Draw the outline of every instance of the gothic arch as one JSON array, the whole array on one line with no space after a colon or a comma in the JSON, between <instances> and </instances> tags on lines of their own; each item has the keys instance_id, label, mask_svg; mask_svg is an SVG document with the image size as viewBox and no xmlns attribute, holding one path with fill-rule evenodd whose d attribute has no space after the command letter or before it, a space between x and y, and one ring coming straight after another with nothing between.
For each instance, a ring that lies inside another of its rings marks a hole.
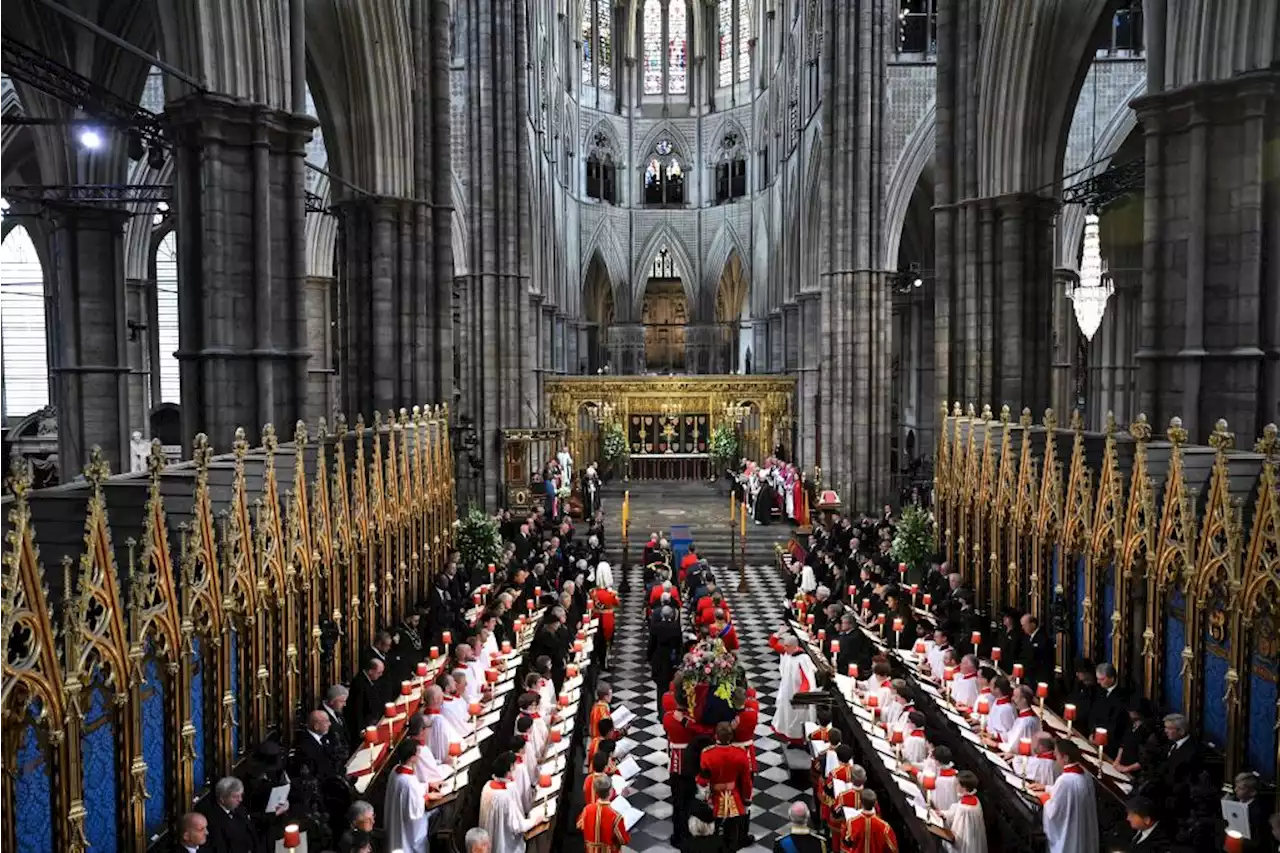
<instances>
[{"instance_id":1,"label":"gothic arch","mask_svg":"<svg viewBox=\"0 0 1280 853\"><path fill-rule=\"evenodd\" d=\"M1073 177L1071 183L1086 180L1103 172L1109 167L1111 159L1129 136L1138 126L1136 113L1128 104L1146 92L1146 79L1141 79L1127 93L1111 116L1099 135L1096 146L1089 156L1090 161L1096 161L1089 169ZM1082 240L1086 210L1082 205L1069 205L1064 208L1059 221L1058 234L1058 257L1054 264L1059 267L1076 268Z\"/></svg>"},{"instance_id":2,"label":"gothic arch","mask_svg":"<svg viewBox=\"0 0 1280 853\"><path fill-rule=\"evenodd\" d=\"M124 235L124 266L126 279L146 279L149 275L148 271L152 252L152 233L155 229L152 216L157 211L154 205L139 205L139 209L149 215L133 216L125 226ZM174 157L166 157L163 167L157 171L150 168L144 160L131 164L128 182L135 185L172 186L175 168Z\"/></svg>"},{"instance_id":3,"label":"gothic arch","mask_svg":"<svg viewBox=\"0 0 1280 853\"><path fill-rule=\"evenodd\" d=\"M606 270L615 295L615 304L620 315L627 311L629 300L625 298L628 277L625 256L617 240L615 228L609 227L608 217L602 217L587 242L581 255L584 260L580 274L580 287L585 286L586 278L592 257L598 253Z\"/></svg>"},{"instance_id":4,"label":"gothic arch","mask_svg":"<svg viewBox=\"0 0 1280 853\"><path fill-rule=\"evenodd\" d=\"M983 22L980 58L978 194L984 198L1011 193L1053 189L1060 180L1066 137L1081 87L1092 60L1091 46L1099 26L1107 23L1113 0L1055 0L1039 3L1001 3L988 5Z\"/></svg>"},{"instance_id":5,"label":"gothic arch","mask_svg":"<svg viewBox=\"0 0 1280 853\"><path fill-rule=\"evenodd\" d=\"M642 170L647 163L647 159L660 138L666 136L671 142L675 152L684 167L691 169L694 161L691 154L692 147L689 141L675 123L669 120L663 120L658 122L649 130L635 149L638 155L635 165Z\"/></svg>"},{"instance_id":6,"label":"gothic arch","mask_svg":"<svg viewBox=\"0 0 1280 853\"><path fill-rule=\"evenodd\" d=\"M692 33L689 52L689 59L694 60L705 57L703 12L701 0L687 0L688 10ZM625 0L627 12L626 27L627 37L625 41L625 56L639 64L640 60L636 53L638 46L638 23L644 0ZM670 0L670 2L681 2L681 0ZM694 63L690 62L690 68Z\"/></svg>"},{"instance_id":7,"label":"gothic arch","mask_svg":"<svg viewBox=\"0 0 1280 853\"><path fill-rule=\"evenodd\" d=\"M909 136L891 177L885 197L884 222L884 250L880 264L882 269L891 270L897 268L899 249L908 209L918 183L926 167L935 156L935 138L936 104L931 103L925 114Z\"/></svg>"},{"instance_id":8,"label":"gothic arch","mask_svg":"<svg viewBox=\"0 0 1280 853\"><path fill-rule=\"evenodd\" d=\"M663 222L650 234L637 258L638 263L633 270L632 279L633 284L631 304L634 317L639 317L642 311L645 292L654 260L664 246L670 251L676 271L680 277L689 306L697 306L697 288L696 267L679 235L668 222Z\"/></svg>"},{"instance_id":9,"label":"gothic arch","mask_svg":"<svg viewBox=\"0 0 1280 853\"><path fill-rule=\"evenodd\" d=\"M1165 90L1205 80L1228 78L1244 71L1266 67L1280 59L1280 16L1275 3L1234 0L1218 0L1212 5L1217 14L1208 14L1209 5L1176 0L1168 4L1165 32L1160 35L1164 42L1165 68L1163 72Z\"/></svg>"},{"instance_id":10,"label":"gothic arch","mask_svg":"<svg viewBox=\"0 0 1280 853\"><path fill-rule=\"evenodd\" d=\"M751 274L750 257L740 237L730 222L726 220L713 239L709 248L704 269L706 273L702 287L703 299L708 302L703 307L709 317L713 313L717 288L722 277L724 269L735 252L744 274L750 280Z\"/></svg>"},{"instance_id":11,"label":"gothic arch","mask_svg":"<svg viewBox=\"0 0 1280 853\"><path fill-rule=\"evenodd\" d=\"M708 150L706 154L705 163L713 165L721 161L726 150L722 144L724 137L731 133L736 133L739 141L737 146L733 150L734 155L749 159L750 153L752 136L746 132L739 120L731 116L726 118L717 125L713 133L708 136Z\"/></svg>"}]
</instances>

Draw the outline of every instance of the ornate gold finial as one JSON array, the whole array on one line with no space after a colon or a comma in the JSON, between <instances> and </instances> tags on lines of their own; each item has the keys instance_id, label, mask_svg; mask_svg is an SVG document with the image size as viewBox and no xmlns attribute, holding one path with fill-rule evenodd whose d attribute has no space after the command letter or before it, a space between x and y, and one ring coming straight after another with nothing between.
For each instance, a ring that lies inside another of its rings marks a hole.
<instances>
[{"instance_id":1,"label":"ornate gold finial","mask_svg":"<svg viewBox=\"0 0 1280 853\"><path fill-rule=\"evenodd\" d=\"M407 408L401 407L399 410L399 420L402 425L409 423L409 413Z\"/></svg>"},{"instance_id":2,"label":"ornate gold finial","mask_svg":"<svg viewBox=\"0 0 1280 853\"><path fill-rule=\"evenodd\" d=\"M295 424L294 437L294 441L296 448L300 449L306 446L308 439L308 431L305 423L302 419L298 419Z\"/></svg>"},{"instance_id":3,"label":"ornate gold finial","mask_svg":"<svg viewBox=\"0 0 1280 853\"><path fill-rule=\"evenodd\" d=\"M1145 443L1150 440L1152 433L1151 426L1145 413L1139 413L1136 420L1129 426L1129 433L1134 439L1140 443Z\"/></svg>"},{"instance_id":4,"label":"ornate gold finial","mask_svg":"<svg viewBox=\"0 0 1280 853\"><path fill-rule=\"evenodd\" d=\"M1000 413L1000 419L1001 423L1007 426L1011 418L1011 411L1009 406L1006 404L1001 406Z\"/></svg>"},{"instance_id":5,"label":"ornate gold finial","mask_svg":"<svg viewBox=\"0 0 1280 853\"><path fill-rule=\"evenodd\" d=\"M357 415L356 428L357 433L362 433L366 427L363 414L361 413Z\"/></svg>"},{"instance_id":6,"label":"ornate gold finial","mask_svg":"<svg viewBox=\"0 0 1280 853\"><path fill-rule=\"evenodd\" d=\"M158 438L152 440L150 447L147 464L149 473L152 479L156 479L165 470L166 464L166 460L160 440Z\"/></svg>"},{"instance_id":7,"label":"ornate gold finial","mask_svg":"<svg viewBox=\"0 0 1280 853\"><path fill-rule=\"evenodd\" d=\"M1215 423L1214 429L1209 438L1209 443L1219 454L1224 454L1234 447L1234 434L1228 430L1228 422L1224 419L1218 419Z\"/></svg>"},{"instance_id":8,"label":"ornate gold finial","mask_svg":"<svg viewBox=\"0 0 1280 853\"><path fill-rule=\"evenodd\" d=\"M1255 443L1254 452L1262 454L1270 460L1276 453L1278 448L1277 435L1278 432L1276 423L1269 423L1264 428L1262 437Z\"/></svg>"},{"instance_id":9,"label":"ornate gold finial","mask_svg":"<svg viewBox=\"0 0 1280 853\"><path fill-rule=\"evenodd\" d=\"M374 415L374 429L380 432L382 425L382 415L379 410L375 410Z\"/></svg>"},{"instance_id":10,"label":"ornate gold finial","mask_svg":"<svg viewBox=\"0 0 1280 853\"><path fill-rule=\"evenodd\" d=\"M1019 420L1020 426L1026 429L1030 428L1033 423L1033 418L1031 410L1029 407L1024 407L1021 412Z\"/></svg>"},{"instance_id":11,"label":"ornate gold finial","mask_svg":"<svg viewBox=\"0 0 1280 853\"><path fill-rule=\"evenodd\" d=\"M981 417L984 421L988 421L992 420L993 416L992 410L990 404L984 404L981 411Z\"/></svg>"},{"instance_id":12,"label":"ornate gold finial","mask_svg":"<svg viewBox=\"0 0 1280 853\"><path fill-rule=\"evenodd\" d=\"M274 454L278 446L278 441L274 425L270 423L263 426L262 435L262 445L269 454Z\"/></svg>"},{"instance_id":13,"label":"ornate gold finial","mask_svg":"<svg viewBox=\"0 0 1280 853\"><path fill-rule=\"evenodd\" d=\"M1078 433L1083 431L1084 427L1084 421L1081 413L1079 409L1075 408L1072 412L1070 420L1070 427L1073 431Z\"/></svg>"},{"instance_id":14,"label":"ornate gold finial","mask_svg":"<svg viewBox=\"0 0 1280 853\"><path fill-rule=\"evenodd\" d=\"M1166 434L1170 443L1177 447L1179 447L1187 441L1189 435L1182 425L1182 418L1175 416L1170 421Z\"/></svg>"},{"instance_id":15,"label":"ornate gold finial","mask_svg":"<svg viewBox=\"0 0 1280 853\"><path fill-rule=\"evenodd\" d=\"M15 456L11 461L9 481L10 487L17 499L24 502L30 489L32 481L30 466L27 460L20 456Z\"/></svg>"},{"instance_id":16,"label":"ornate gold finial","mask_svg":"<svg viewBox=\"0 0 1280 853\"><path fill-rule=\"evenodd\" d=\"M419 404L412 407L412 419L415 424L420 424L422 420L422 408Z\"/></svg>"},{"instance_id":17,"label":"ornate gold finial","mask_svg":"<svg viewBox=\"0 0 1280 853\"><path fill-rule=\"evenodd\" d=\"M973 403L969 403L966 408L966 417L971 418L975 417L976 413L975 408Z\"/></svg>"},{"instance_id":18,"label":"ornate gold finial","mask_svg":"<svg viewBox=\"0 0 1280 853\"><path fill-rule=\"evenodd\" d=\"M346 419L344 414L340 412L335 415L335 436L340 439L346 434L348 427Z\"/></svg>"},{"instance_id":19,"label":"ornate gold finial","mask_svg":"<svg viewBox=\"0 0 1280 853\"><path fill-rule=\"evenodd\" d=\"M1105 434L1113 439L1117 431L1117 424L1113 411L1108 410L1105 417L1104 430Z\"/></svg>"},{"instance_id":20,"label":"ornate gold finial","mask_svg":"<svg viewBox=\"0 0 1280 853\"><path fill-rule=\"evenodd\" d=\"M1055 411L1051 408L1047 408L1044 414L1042 423L1046 430L1052 431L1056 429L1058 425L1058 420Z\"/></svg>"},{"instance_id":21,"label":"ornate gold finial","mask_svg":"<svg viewBox=\"0 0 1280 853\"><path fill-rule=\"evenodd\" d=\"M317 431L317 441L323 444L328 436L327 422L324 417L320 417L318 422Z\"/></svg>"},{"instance_id":22,"label":"ornate gold finial","mask_svg":"<svg viewBox=\"0 0 1280 853\"><path fill-rule=\"evenodd\" d=\"M198 471L207 471L212 455L207 436L205 433L198 433L195 437L193 443L193 459L196 464Z\"/></svg>"},{"instance_id":23,"label":"ornate gold finial","mask_svg":"<svg viewBox=\"0 0 1280 853\"><path fill-rule=\"evenodd\" d=\"M85 478L95 491L101 488L102 483L110 476L110 469L100 446L94 445L91 450L90 459L83 471Z\"/></svg>"},{"instance_id":24,"label":"ornate gold finial","mask_svg":"<svg viewBox=\"0 0 1280 853\"><path fill-rule=\"evenodd\" d=\"M235 456L238 462L242 462L247 454L249 448L247 440L247 433L243 427L238 427L235 432L235 436L233 446Z\"/></svg>"},{"instance_id":25,"label":"ornate gold finial","mask_svg":"<svg viewBox=\"0 0 1280 853\"><path fill-rule=\"evenodd\" d=\"M952 414L954 417L958 417L962 416L962 409L961 405L958 401L955 402Z\"/></svg>"}]
</instances>

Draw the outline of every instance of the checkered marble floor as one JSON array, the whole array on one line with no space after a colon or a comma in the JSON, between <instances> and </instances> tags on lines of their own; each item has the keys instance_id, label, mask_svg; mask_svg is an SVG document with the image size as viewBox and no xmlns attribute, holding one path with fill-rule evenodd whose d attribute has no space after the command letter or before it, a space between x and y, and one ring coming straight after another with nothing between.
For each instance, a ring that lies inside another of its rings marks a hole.
<instances>
[{"instance_id":1,"label":"checkered marble floor","mask_svg":"<svg viewBox=\"0 0 1280 853\"><path fill-rule=\"evenodd\" d=\"M740 642L739 658L747 670L749 682L757 691L761 709L757 734L757 752L760 769L756 776L750 831L756 842L746 853L768 853L779 831L787 825L787 807L797 798L806 797L807 770L794 776L789 768L786 747L774 737L770 728L779 681L777 655L768 647L768 636L780 624L780 605L786 592L774 566L751 566L747 568L748 591L737 593L737 578L721 567L715 570L731 606ZM631 850L640 853L671 853L672 825L665 736L658 711L658 700L645 657L647 638L641 603L641 567L632 566L629 579L632 593L625 597L611 659L612 672L604 675L613 687L615 703L626 703L638 716L631 726L630 738L638 744L633 754L643 770L627 800L648 814L633 828Z\"/></svg>"}]
</instances>

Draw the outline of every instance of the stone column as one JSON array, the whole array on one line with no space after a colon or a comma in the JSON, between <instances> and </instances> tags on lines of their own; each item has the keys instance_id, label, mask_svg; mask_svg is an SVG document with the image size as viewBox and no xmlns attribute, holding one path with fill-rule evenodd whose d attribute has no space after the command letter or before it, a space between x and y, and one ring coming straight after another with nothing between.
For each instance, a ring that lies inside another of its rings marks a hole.
<instances>
[{"instance_id":1,"label":"stone column","mask_svg":"<svg viewBox=\"0 0 1280 853\"><path fill-rule=\"evenodd\" d=\"M158 361L151 358L151 342L158 334L158 322L152 306L154 283L145 279L129 278L125 280L126 292L126 342L129 368L128 391L129 424L131 432L139 430L145 437L150 435L149 422L150 400L159 400L159 395L152 396L150 381L153 373L158 389L159 374Z\"/></svg>"},{"instance_id":2,"label":"stone column","mask_svg":"<svg viewBox=\"0 0 1280 853\"><path fill-rule=\"evenodd\" d=\"M50 358L57 409L60 478L64 483L77 477L87 461L94 446L100 446L113 471L128 470L130 456L129 353L127 325L128 309L124 275L123 242L124 226L130 215L128 211L93 207L61 206L52 209L51 253L53 269L45 274L53 294Z\"/></svg>"},{"instance_id":3,"label":"stone column","mask_svg":"<svg viewBox=\"0 0 1280 853\"><path fill-rule=\"evenodd\" d=\"M794 451L799 464L811 473L814 466L825 464L820 455L821 439L819 374L819 366L822 355L820 347L810 344L800 346L800 360L797 376L796 401L797 425L799 440ZM814 290L798 294L799 320L801 328L812 331L818 328L821 322L821 295Z\"/></svg>"},{"instance_id":4,"label":"stone column","mask_svg":"<svg viewBox=\"0 0 1280 853\"><path fill-rule=\"evenodd\" d=\"M305 147L317 122L309 117L219 94L196 93L169 104L168 114L175 136L180 317L183 436L188 440L203 431L215 448L228 448L238 426L254 434L268 421L287 432L304 411L307 390L305 222L303 188Z\"/></svg>"},{"instance_id":5,"label":"stone column","mask_svg":"<svg viewBox=\"0 0 1280 853\"><path fill-rule=\"evenodd\" d=\"M1239 74L1231 79L1200 82L1140 98L1134 102L1147 140L1145 238L1143 269L1141 347L1138 355L1142 408L1157 425L1178 414L1194 441L1205 441L1217 418L1226 418L1237 436L1255 436L1280 411L1280 311L1274 310L1280 295L1280 188L1266 170L1280 102L1280 71L1269 69Z\"/></svg>"},{"instance_id":6,"label":"stone column","mask_svg":"<svg viewBox=\"0 0 1280 853\"><path fill-rule=\"evenodd\" d=\"M821 207L827 220L819 267L822 304L820 380L824 480L833 484L851 510L868 509L889 498L891 459L891 291L888 274L877 267L882 256L883 226L879 216L884 185L884 112L891 12L887 0L866 0L853 6L840 0L827 0L824 18L827 24L823 53L823 162L830 162L829 178L821 184Z\"/></svg>"},{"instance_id":7,"label":"stone column","mask_svg":"<svg viewBox=\"0 0 1280 853\"><path fill-rule=\"evenodd\" d=\"M713 324L687 325L685 331L685 372L695 374L715 374L725 372L724 351L725 341L722 327Z\"/></svg>"},{"instance_id":8,"label":"stone column","mask_svg":"<svg viewBox=\"0 0 1280 853\"><path fill-rule=\"evenodd\" d=\"M304 305L306 320L306 347L311 356L308 365L308 390L303 419L314 425L322 416L332 423L338 404L338 377L335 373L335 349L334 330L336 319L333 314L334 294L337 283L334 278L323 276L308 276Z\"/></svg>"}]
</instances>

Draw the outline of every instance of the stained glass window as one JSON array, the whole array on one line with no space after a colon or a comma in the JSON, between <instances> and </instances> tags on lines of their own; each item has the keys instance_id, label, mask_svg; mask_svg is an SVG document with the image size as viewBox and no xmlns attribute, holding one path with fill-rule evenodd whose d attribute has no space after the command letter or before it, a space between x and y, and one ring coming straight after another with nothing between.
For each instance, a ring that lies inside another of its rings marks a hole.
<instances>
[{"instance_id":1,"label":"stained glass window","mask_svg":"<svg viewBox=\"0 0 1280 853\"><path fill-rule=\"evenodd\" d=\"M664 58L662 29L663 25L663 8L661 0L646 0L643 15L643 51L644 75L643 90L645 94L661 94L663 86L663 70Z\"/></svg>"},{"instance_id":2,"label":"stained glass window","mask_svg":"<svg viewBox=\"0 0 1280 853\"><path fill-rule=\"evenodd\" d=\"M737 25L738 31L737 80L741 82L750 79L750 53L751 27L751 13L749 0L737 0L737 7L738 18Z\"/></svg>"},{"instance_id":3,"label":"stained glass window","mask_svg":"<svg viewBox=\"0 0 1280 853\"><path fill-rule=\"evenodd\" d=\"M719 0L718 7L718 54L719 58L718 71L718 85L722 87L731 85L733 77L733 8L736 0Z\"/></svg>"},{"instance_id":4,"label":"stained glass window","mask_svg":"<svg viewBox=\"0 0 1280 853\"><path fill-rule=\"evenodd\" d=\"M597 56L598 70L598 88L605 90L611 89L611 72L612 68L611 43L611 28L612 0L595 0L598 4L597 15L598 52Z\"/></svg>"},{"instance_id":5,"label":"stained glass window","mask_svg":"<svg viewBox=\"0 0 1280 853\"><path fill-rule=\"evenodd\" d=\"M593 84L594 74L594 60L592 22L592 0L584 0L581 24L582 58L582 86L589 86Z\"/></svg>"},{"instance_id":6,"label":"stained glass window","mask_svg":"<svg viewBox=\"0 0 1280 853\"><path fill-rule=\"evenodd\" d=\"M667 91L671 94L684 94L687 90L687 41L686 4L685 0L670 0L667 25L668 31L668 53L669 57Z\"/></svg>"}]
</instances>

